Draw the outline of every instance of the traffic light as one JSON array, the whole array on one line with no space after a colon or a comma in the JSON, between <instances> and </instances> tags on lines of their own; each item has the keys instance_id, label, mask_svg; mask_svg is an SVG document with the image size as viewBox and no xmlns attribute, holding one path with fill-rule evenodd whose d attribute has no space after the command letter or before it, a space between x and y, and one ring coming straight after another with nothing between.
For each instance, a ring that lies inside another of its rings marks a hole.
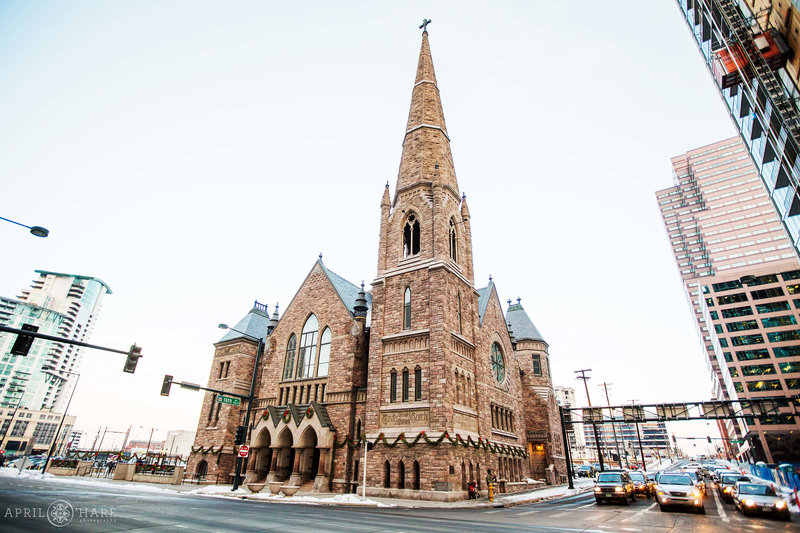
<instances>
[{"instance_id":1,"label":"traffic light","mask_svg":"<svg viewBox=\"0 0 800 533\"><path fill-rule=\"evenodd\" d=\"M173 376L171 375L166 375L165 374L160 395L165 396L169 396L170 392L171 385L173 380Z\"/></svg>"},{"instance_id":2,"label":"traffic light","mask_svg":"<svg viewBox=\"0 0 800 533\"><path fill-rule=\"evenodd\" d=\"M34 340L33 336L18 334L16 339L10 351L10 354L20 356L27 356ZM22 324L20 329L27 331L36 332L39 330L38 326L27 324Z\"/></svg>"},{"instance_id":3,"label":"traffic light","mask_svg":"<svg viewBox=\"0 0 800 533\"><path fill-rule=\"evenodd\" d=\"M134 373L138 364L138 360L141 356L141 348L134 344L130 347L126 361L123 368L123 372L130 373Z\"/></svg>"},{"instance_id":4,"label":"traffic light","mask_svg":"<svg viewBox=\"0 0 800 533\"><path fill-rule=\"evenodd\" d=\"M245 430L244 426L239 425L236 429L234 443L236 445L240 445L244 443L244 430Z\"/></svg>"}]
</instances>

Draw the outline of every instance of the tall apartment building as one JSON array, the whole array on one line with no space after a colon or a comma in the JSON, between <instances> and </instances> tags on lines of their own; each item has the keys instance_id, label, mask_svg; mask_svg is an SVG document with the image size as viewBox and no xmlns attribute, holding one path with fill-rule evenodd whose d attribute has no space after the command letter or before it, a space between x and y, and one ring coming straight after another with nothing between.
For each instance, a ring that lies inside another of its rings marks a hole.
<instances>
[{"instance_id":1,"label":"tall apartment building","mask_svg":"<svg viewBox=\"0 0 800 533\"><path fill-rule=\"evenodd\" d=\"M798 111L798 75L800 71L800 19L797 0L677 0L678 7L703 58L725 106L745 145L758 175L765 187L793 247L797 250L800 245L800 115Z\"/></svg>"},{"instance_id":2,"label":"tall apartment building","mask_svg":"<svg viewBox=\"0 0 800 533\"><path fill-rule=\"evenodd\" d=\"M690 303L704 347L704 356L712 377L711 391L714 399L746 400L750 398L779 396L787 398L779 412L767 416L731 420L719 424L728 452L748 459L781 462L798 457L800 430L796 413L797 403L791 404L788 399L800 393L800 328L798 322L800 303L800 264L767 192L740 139L733 138L690 151L672 159L675 185L655 193L687 298Z\"/></svg>"},{"instance_id":3,"label":"tall apartment building","mask_svg":"<svg viewBox=\"0 0 800 533\"><path fill-rule=\"evenodd\" d=\"M0 324L19 329L26 325L37 326L38 332L87 342L100 309L104 295L112 292L103 281L92 277L37 270L39 277L15 299L0 297ZM26 409L59 411L63 409L71 389L74 385L74 376L63 374L68 379L59 379L40 372L43 365L52 366L56 372L76 372L79 366L83 348L73 345L39 339L35 340L26 356L19 356L9 353L18 335L0 332L0 407L21 407Z\"/></svg>"},{"instance_id":4,"label":"tall apartment building","mask_svg":"<svg viewBox=\"0 0 800 533\"><path fill-rule=\"evenodd\" d=\"M593 459L596 455L594 451L590 452L587 447L584 437L584 425L582 422L574 421L567 428L568 441L574 462ZM566 409L573 408L578 406L574 389L570 387L554 386L554 392L557 405ZM565 422L570 422L571 418L569 410L564 412Z\"/></svg>"}]
</instances>

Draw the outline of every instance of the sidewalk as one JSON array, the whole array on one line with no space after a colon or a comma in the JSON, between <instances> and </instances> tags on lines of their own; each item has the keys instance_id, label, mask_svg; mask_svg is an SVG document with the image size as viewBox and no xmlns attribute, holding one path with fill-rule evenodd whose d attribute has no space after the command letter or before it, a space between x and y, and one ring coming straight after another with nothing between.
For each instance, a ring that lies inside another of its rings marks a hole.
<instances>
[{"instance_id":1,"label":"sidewalk","mask_svg":"<svg viewBox=\"0 0 800 533\"><path fill-rule=\"evenodd\" d=\"M234 493L231 485L214 485L198 486L193 484L169 485L113 480L109 478L95 478L72 476L55 476L49 473L42 476L40 471L25 470L20 475L18 470L7 468L0 468L0 477L21 476L29 480L39 480L56 483L101 486L107 489L120 488L143 492L155 492L199 495L209 497L228 498L291 504L306 504L385 507L420 508L452 508L507 507L552 499L559 497L582 493L591 490L594 479L579 478L574 480L574 489L569 489L566 484L547 487L541 489L510 494L497 494L492 503L487 498L449 502L370 497L365 500L361 496L353 494L323 493L299 493L292 497L288 497L261 492L256 494L252 493L243 486Z\"/></svg>"}]
</instances>

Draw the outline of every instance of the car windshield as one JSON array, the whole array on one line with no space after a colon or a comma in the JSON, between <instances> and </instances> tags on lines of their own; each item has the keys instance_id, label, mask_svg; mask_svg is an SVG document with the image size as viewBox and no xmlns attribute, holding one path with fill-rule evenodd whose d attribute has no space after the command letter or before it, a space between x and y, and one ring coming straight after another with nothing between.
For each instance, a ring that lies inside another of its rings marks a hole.
<instances>
[{"instance_id":1,"label":"car windshield","mask_svg":"<svg viewBox=\"0 0 800 533\"><path fill-rule=\"evenodd\" d=\"M693 481L697 481L697 476L695 472L685 472L685 475L688 475Z\"/></svg>"},{"instance_id":2,"label":"car windshield","mask_svg":"<svg viewBox=\"0 0 800 533\"><path fill-rule=\"evenodd\" d=\"M749 481L749 479L745 478L743 478L739 475L724 475L726 476L722 476L721 483L724 484L729 484L733 485L734 484L738 481Z\"/></svg>"},{"instance_id":3,"label":"car windshield","mask_svg":"<svg viewBox=\"0 0 800 533\"><path fill-rule=\"evenodd\" d=\"M585 466L581 466L577 469L582 470L589 470L592 468L588 466L583 465Z\"/></svg>"},{"instance_id":4,"label":"car windshield","mask_svg":"<svg viewBox=\"0 0 800 533\"><path fill-rule=\"evenodd\" d=\"M739 484L739 495L755 495L776 496L776 492L772 487L767 485L753 484Z\"/></svg>"},{"instance_id":5,"label":"car windshield","mask_svg":"<svg viewBox=\"0 0 800 533\"><path fill-rule=\"evenodd\" d=\"M641 482L645 481L645 475L640 472L630 472L629 474L631 478L635 481L637 481Z\"/></svg>"},{"instance_id":6,"label":"car windshield","mask_svg":"<svg viewBox=\"0 0 800 533\"><path fill-rule=\"evenodd\" d=\"M672 485L691 485L693 484L691 479L688 475L666 474L662 474L659 479L659 484Z\"/></svg>"},{"instance_id":7,"label":"car windshield","mask_svg":"<svg viewBox=\"0 0 800 533\"><path fill-rule=\"evenodd\" d=\"M603 473L598 476L598 482L611 482L620 483L622 480L621 474L609 473Z\"/></svg>"}]
</instances>

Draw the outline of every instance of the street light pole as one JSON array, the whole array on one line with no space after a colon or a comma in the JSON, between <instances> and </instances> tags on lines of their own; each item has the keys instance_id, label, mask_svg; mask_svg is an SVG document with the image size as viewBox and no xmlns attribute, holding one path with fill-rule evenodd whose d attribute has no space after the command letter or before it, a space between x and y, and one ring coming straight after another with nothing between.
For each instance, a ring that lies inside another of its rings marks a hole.
<instances>
[{"instance_id":1,"label":"street light pole","mask_svg":"<svg viewBox=\"0 0 800 533\"><path fill-rule=\"evenodd\" d=\"M64 373L77 376L64 412L60 420L59 425L56 431L53 442L48 449L48 454L42 470L42 475L43 477L48 467L61 432L65 418L66 418L69 407L81 374L68 371L62 371ZM52 367L42 367L42 371L55 377L64 380L68 379L54 373Z\"/></svg>"},{"instance_id":2,"label":"street light pole","mask_svg":"<svg viewBox=\"0 0 800 533\"><path fill-rule=\"evenodd\" d=\"M29 229L31 234L35 236L43 238L49 236L49 230L43 227L37 226L28 226L24 224L2 217L0 219L25 228Z\"/></svg>"},{"instance_id":3,"label":"street light pole","mask_svg":"<svg viewBox=\"0 0 800 533\"><path fill-rule=\"evenodd\" d=\"M251 411L255 393L258 367L265 347L264 339L258 338L230 327L225 324L219 324L220 329L228 329L235 331L252 339L258 341L258 345L253 369L250 388L247 402L248 401L243 425L245 429L245 439L249 442L249 424ZM237 453L236 458L236 463L232 491L236 491L239 487L241 483L241 472L243 460Z\"/></svg>"}]
</instances>

